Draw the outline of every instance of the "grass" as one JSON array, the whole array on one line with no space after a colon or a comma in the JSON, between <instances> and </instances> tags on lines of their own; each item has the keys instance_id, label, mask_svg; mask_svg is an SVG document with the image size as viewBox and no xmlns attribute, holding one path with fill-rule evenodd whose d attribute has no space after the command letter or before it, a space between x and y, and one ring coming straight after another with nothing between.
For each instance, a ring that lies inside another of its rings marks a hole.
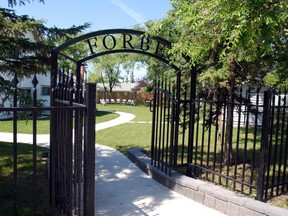
<instances>
[{"instance_id":1,"label":"grass","mask_svg":"<svg viewBox=\"0 0 288 216\"><path fill-rule=\"evenodd\" d=\"M149 107L147 106L131 106L123 105L112 104L103 106L98 105L97 108L102 111L112 111L110 112L120 111L130 113L135 115L136 117L132 120L135 121L151 121L152 119L152 114L149 110Z\"/></svg>"},{"instance_id":2,"label":"grass","mask_svg":"<svg viewBox=\"0 0 288 216\"><path fill-rule=\"evenodd\" d=\"M96 142L113 148L119 151L125 155L127 154L127 150L132 147L136 147L143 148L148 151L150 150L151 140L151 125L150 123L152 118L152 114L149 110L149 107L145 106L137 106L111 105L103 106L102 105L101 110L112 111L112 112L117 111L121 111L130 113L135 115L135 117L132 121L132 123L128 123L96 132ZM143 121L148 123L137 123L137 121ZM100 107L97 108L100 109ZM133 131L133 133L130 132Z\"/></svg>"},{"instance_id":3,"label":"grass","mask_svg":"<svg viewBox=\"0 0 288 216\"><path fill-rule=\"evenodd\" d=\"M39 156L41 152L47 151L47 148L37 147L37 154L38 155L37 162L37 179L38 183L36 188L37 194L32 194L32 176L33 170L32 151L32 144L17 144L18 149L17 164L17 193L18 201L17 199L18 207L17 205L18 215L27 216L32 214L32 208L31 204L33 199L33 196L37 196L37 215L50 215L49 208L49 183L46 170L46 164ZM13 215L13 202L14 198L13 187L13 148L12 143L8 143L0 142L0 209L1 215L6 216Z\"/></svg>"},{"instance_id":4,"label":"grass","mask_svg":"<svg viewBox=\"0 0 288 216\"><path fill-rule=\"evenodd\" d=\"M32 134L33 122L30 118L29 120L18 120L17 123L17 132L20 133L28 134ZM44 119L39 119L37 122L37 134L48 134L50 129L50 119L48 118ZM4 120L0 121L0 131L3 132L7 132L12 133L13 131L13 120Z\"/></svg>"},{"instance_id":5,"label":"grass","mask_svg":"<svg viewBox=\"0 0 288 216\"><path fill-rule=\"evenodd\" d=\"M271 198L267 203L269 203L269 204L283 208L287 208L288 210L288 193L285 194Z\"/></svg>"},{"instance_id":6,"label":"grass","mask_svg":"<svg viewBox=\"0 0 288 216\"><path fill-rule=\"evenodd\" d=\"M115 113L107 111L97 110L96 113L96 123L100 123L102 122L109 121L118 117L119 117L119 115Z\"/></svg>"},{"instance_id":7,"label":"grass","mask_svg":"<svg viewBox=\"0 0 288 216\"><path fill-rule=\"evenodd\" d=\"M17 123L17 132L19 133L28 134L32 134L33 123L34 122L30 119L26 120L18 120ZM49 134L50 132L50 121L49 117L44 119L38 119L37 122L37 134ZM96 123L99 123L111 120L118 117L119 116L118 114L105 111L97 111L96 114ZM3 132L7 132L12 133L13 131L13 122L10 118L9 120L4 120L0 121L0 131Z\"/></svg>"},{"instance_id":8,"label":"grass","mask_svg":"<svg viewBox=\"0 0 288 216\"><path fill-rule=\"evenodd\" d=\"M149 149L150 151L151 137L151 124L142 124L132 123L129 123L121 125L111 128L109 128L105 130L97 131L96 134L96 143L102 144L113 148L119 151L125 155L126 155L128 149L132 147L138 147L143 148L148 151ZM130 132L133 131L133 133Z\"/></svg>"}]
</instances>

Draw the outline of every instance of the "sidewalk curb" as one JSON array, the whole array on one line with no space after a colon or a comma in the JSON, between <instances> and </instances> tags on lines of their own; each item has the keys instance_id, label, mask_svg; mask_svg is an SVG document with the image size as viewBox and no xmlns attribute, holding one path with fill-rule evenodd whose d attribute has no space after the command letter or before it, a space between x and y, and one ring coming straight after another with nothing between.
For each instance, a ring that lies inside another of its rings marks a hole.
<instances>
[{"instance_id":1,"label":"sidewalk curb","mask_svg":"<svg viewBox=\"0 0 288 216\"><path fill-rule=\"evenodd\" d=\"M288 215L288 210L281 208L273 206L269 204L254 200L237 194L233 192L220 187L210 183L199 180L194 179L175 172L170 176L162 172L150 164L151 160L144 152L144 149L140 148L130 148L128 151L128 158L137 165L137 166L154 179L165 186L191 199L223 213L228 215L235 216L253 215L254 216L283 216Z\"/></svg>"}]
</instances>

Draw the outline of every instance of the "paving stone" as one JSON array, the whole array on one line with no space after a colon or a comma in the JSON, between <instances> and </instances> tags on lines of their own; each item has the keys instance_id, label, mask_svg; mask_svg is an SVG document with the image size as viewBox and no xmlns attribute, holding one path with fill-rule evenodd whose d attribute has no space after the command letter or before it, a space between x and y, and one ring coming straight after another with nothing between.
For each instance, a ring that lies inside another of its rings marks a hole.
<instances>
[{"instance_id":1,"label":"paving stone","mask_svg":"<svg viewBox=\"0 0 288 216\"><path fill-rule=\"evenodd\" d=\"M247 208L259 213L263 215L264 213L265 215L265 210L267 207L267 203L265 203L258 201L250 199L248 201L247 199L244 205L244 207L248 207Z\"/></svg>"},{"instance_id":2,"label":"paving stone","mask_svg":"<svg viewBox=\"0 0 288 216\"><path fill-rule=\"evenodd\" d=\"M215 202L215 208L216 210L226 214L227 208L227 202L219 199L216 199Z\"/></svg>"},{"instance_id":3,"label":"paving stone","mask_svg":"<svg viewBox=\"0 0 288 216\"><path fill-rule=\"evenodd\" d=\"M238 216L239 214L240 206L237 205L230 202L227 202L227 206L226 211L225 213L230 216Z\"/></svg>"},{"instance_id":4,"label":"paving stone","mask_svg":"<svg viewBox=\"0 0 288 216\"><path fill-rule=\"evenodd\" d=\"M215 208L215 197L211 196L206 194L204 200L204 205L210 207L211 208Z\"/></svg>"},{"instance_id":5,"label":"paving stone","mask_svg":"<svg viewBox=\"0 0 288 216\"><path fill-rule=\"evenodd\" d=\"M185 192L185 196L193 200L195 200L195 190L190 188L186 188Z\"/></svg>"},{"instance_id":6,"label":"paving stone","mask_svg":"<svg viewBox=\"0 0 288 216\"><path fill-rule=\"evenodd\" d=\"M204 198L205 194L204 193L199 191L195 191L194 197L196 202L198 202L202 204L204 203Z\"/></svg>"},{"instance_id":7,"label":"paving stone","mask_svg":"<svg viewBox=\"0 0 288 216\"><path fill-rule=\"evenodd\" d=\"M239 211L239 215L237 216L254 216L254 211L249 209L242 206L241 206Z\"/></svg>"}]
</instances>

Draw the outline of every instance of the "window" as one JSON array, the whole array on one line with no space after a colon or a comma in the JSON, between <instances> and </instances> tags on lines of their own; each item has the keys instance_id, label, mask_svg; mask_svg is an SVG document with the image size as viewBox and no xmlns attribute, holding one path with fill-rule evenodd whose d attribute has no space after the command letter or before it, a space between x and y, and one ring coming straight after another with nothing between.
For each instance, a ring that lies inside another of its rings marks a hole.
<instances>
[{"instance_id":1,"label":"window","mask_svg":"<svg viewBox=\"0 0 288 216\"><path fill-rule=\"evenodd\" d=\"M21 88L20 91L21 89L21 93L24 98L29 98L31 96L32 90L31 88Z\"/></svg>"},{"instance_id":2,"label":"window","mask_svg":"<svg viewBox=\"0 0 288 216\"><path fill-rule=\"evenodd\" d=\"M50 86L42 86L41 93L42 96L50 96L50 89L51 91Z\"/></svg>"}]
</instances>

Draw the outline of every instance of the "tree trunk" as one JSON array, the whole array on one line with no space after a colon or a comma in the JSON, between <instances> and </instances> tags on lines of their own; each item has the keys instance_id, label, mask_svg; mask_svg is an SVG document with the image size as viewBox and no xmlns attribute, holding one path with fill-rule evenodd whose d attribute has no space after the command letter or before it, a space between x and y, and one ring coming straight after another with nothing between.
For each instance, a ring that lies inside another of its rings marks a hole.
<instances>
[{"instance_id":1,"label":"tree trunk","mask_svg":"<svg viewBox=\"0 0 288 216\"><path fill-rule=\"evenodd\" d=\"M104 78L102 72L99 74L101 74L101 78L103 86L105 92L107 92L107 89L104 82Z\"/></svg>"},{"instance_id":2,"label":"tree trunk","mask_svg":"<svg viewBox=\"0 0 288 216\"><path fill-rule=\"evenodd\" d=\"M233 92L229 92L228 95L227 112L226 125L225 144L225 152L224 161L227 166L229 166L232 159L232 144L233 126L233 103L232 105L233 99Z\"/></svg>"},{"instance_id":3,"label":"tree trunk","mask_svg":"<svg viewBox=\"0 0 288 216\"><path fill-rule=\"evenodd\" d=\"M234 99L233 97L234 91L235 77L232 75L229 80L227 90L228 90L227 107L226 129L225 140L225 146L224 163L228 166L230 166L231 161L233 160L232 149L232 145L233 127L233 115L234 103L233 105Z\"/></svg>"}]
</instances>

